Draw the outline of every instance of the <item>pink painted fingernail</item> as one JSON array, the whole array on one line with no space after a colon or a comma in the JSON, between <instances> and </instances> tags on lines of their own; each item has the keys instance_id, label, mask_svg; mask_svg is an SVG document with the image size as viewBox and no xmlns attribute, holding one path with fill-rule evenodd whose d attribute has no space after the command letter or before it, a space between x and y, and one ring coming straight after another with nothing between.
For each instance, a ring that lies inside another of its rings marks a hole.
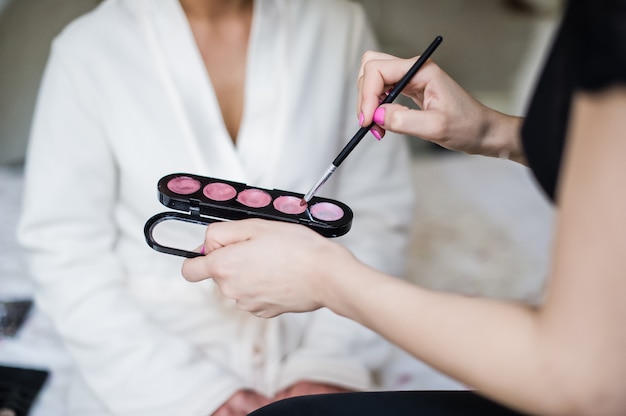
<instances>
[{"instance_id":1,"label":"pink painted fingernail","mask_svg":"<svg viewBox=\"0 0 626 416\"><path fill-rule=\"evenodd\" d=\"M364 114L361 112L359 115L359 125L362 126L363 126L364 118Z\"/></svg>"},{"instance_id":2,"label":"pink painted fingernail","mask_svg":"<svg viewBox=\"0 0 626 416\"><path fill-rule=\"evenodd\" d=\"M382 138L381 134L376 130L374 129L372 129L370 130L372 134L376 139L380 141Z\"/></svg>"},{"instance_id":3,"label":"pink painted fingernail","mask_svg":"<svg viewBox=\"0 0 626 416\"><path fill-rule=\"evenodd\" d=\"M381 107L380 107L375 110L373 117L373 120L376 124L383 125L385 120L385 108Z\"/></svg>"},{"instance_id":4,"label":"pink painted fingernail","mask_svg":"<svg viewBox=\"0 0 626 416\"><path fill-rule=\"evenodd\" d=\"M200 254L204 255L206 254L205 252L205 248L203 244L200 252Z\"/></svg>"}]
</instances>

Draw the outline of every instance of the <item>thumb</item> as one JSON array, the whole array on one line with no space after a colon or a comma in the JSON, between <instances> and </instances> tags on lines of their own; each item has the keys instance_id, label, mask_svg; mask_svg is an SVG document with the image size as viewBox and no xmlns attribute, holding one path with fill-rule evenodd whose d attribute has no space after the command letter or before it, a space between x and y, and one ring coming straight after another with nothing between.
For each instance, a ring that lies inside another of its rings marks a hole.
<instances>
[{"instance_id":1,"label":"thumb","mask_svg":"<svg viewBox=\"0 0 626 416\"><path fill-rule=\"evenodd\" d=\"M185 279L189 281L195 282L211 278L213 260L211 253L221 248L234 245L242 242L247 241L257 234L260 228L261 220L255 219L247 219L235 221L211 223L207 228L205 236L204 249L206 255L193 258L189 258L184 261L182 267L182 274Z\"/></svg>"},{"instance_id":2,"label":"thumb","mask_svg":"<svg viewBox=\"0 0 626 416\"><path fill-rule=\"evenodd\" d=\"M402 105L396 104L385 104L377 109L375 115L376 123L385 129L396 133L408 135L427 140L432 140L438 137L443 127L443 120L441 112L436 110L426 110L412 109Z\"/></svg>"},{"instance_id":3,"label":"thumb","mask_svg":"<svg viewBox=\"0 0 626 416\"><path fill-rule=\"evenodd\" d=\"M242 219L244 220L215 222L208 225L205 233L204 250L206 254L222 247L230 245L250 239L253 235L257 234L261 226L261 220L257 219Z\"/></svg>"}]
</instances>

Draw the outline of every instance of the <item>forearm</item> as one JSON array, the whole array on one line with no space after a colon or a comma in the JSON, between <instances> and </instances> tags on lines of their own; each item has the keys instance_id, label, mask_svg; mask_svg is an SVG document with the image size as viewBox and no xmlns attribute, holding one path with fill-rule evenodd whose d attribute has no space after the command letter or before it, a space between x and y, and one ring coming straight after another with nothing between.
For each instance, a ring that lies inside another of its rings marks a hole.
<instances>
[{"instance_id":1,"label":"forearm","mask_svg":"<svg viewBox=\"0 0 626 416\"><path fill-rule=\"evenodd\" d=\"M391 279L380 273L360 265L352 264L350 270L343 270L333 282L325 285L327 289L324 299L329 307L338 313L356 320L376 331L415 356L471 387L514 406L524 406L528 412L531 403L541 404L541 414L557 414L563 404L558 391L559 385L547 372L551 348L539 342L541 330L538 312L526 306L496 301L428 291L397 279Z\"/></svg>"},{"instance_id":2,"label":"forearm","mask_svg":"<svg viewBox=\"0 0 626 416\"><path fill-rule=\"evenodd\" d=\"M204 246L210 248L208 255L184 261L183 275L190 281L204 280L210 275L225 295L236 300L239 307L262 317L272 317L287 312L304 312L326 307L341 315L358 321L430 364L488 396L527 412L548 415L620 415L626 407L623 389L626 378L626 341L624 297L626 282L624 278L626 239L622 231L626 226L626 195L622 191L626 176L622 163L626 155L626 140L616 140L615 132L625 131L626 89L620 88L605 94L580 97L573 107L573 121L561 180L560 201L550 282L542 307L534 308L517 304L428 291L377 271L359 262L349 251L302 226L254 219L210 224ZM506 119L500 128L518 132L519 119ZM500 148L515 150L512 141Z\"/></svg>"}]
</instances>

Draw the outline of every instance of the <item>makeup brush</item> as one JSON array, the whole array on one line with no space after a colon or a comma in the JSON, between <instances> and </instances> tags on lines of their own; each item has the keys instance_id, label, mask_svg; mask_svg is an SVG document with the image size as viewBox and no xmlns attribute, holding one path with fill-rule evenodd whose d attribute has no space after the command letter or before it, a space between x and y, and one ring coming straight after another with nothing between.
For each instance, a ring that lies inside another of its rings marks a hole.
<instances>
[{"instance_id":1,"label":"makeup brush","mask_svg":"<svg viewBox=\"0 0 626 416\"><path fill-rule=\"evenodd\" d=\"M337 168L352 151L361 140L375 124L373 121L369 126L360 128L314 185L305 195L299 205L306 205L330 177ZM380 104L385 104L393 102L417 72L436 49L443 40L442 36L437 36L408 71L390 91Z\"/></svg>"}]
</instances>

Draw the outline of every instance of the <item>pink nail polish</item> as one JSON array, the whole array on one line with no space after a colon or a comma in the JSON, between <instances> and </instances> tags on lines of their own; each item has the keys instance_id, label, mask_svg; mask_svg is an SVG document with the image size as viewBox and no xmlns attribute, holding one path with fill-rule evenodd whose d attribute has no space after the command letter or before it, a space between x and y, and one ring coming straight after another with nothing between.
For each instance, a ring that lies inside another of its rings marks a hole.
<instances>
[{"instance_id":1,"label":"pink nail polish","mask_svg":"<svg viewBox=\"0 0 626 416\"><path fill-rule=\"evenodd\" d=\"M202 255L206 254L205 252L205 248L203 244L200 252L201 255L202 253Z\"/></svg>"},{"instance_id":2,"label":"pink nail polish","mask_svg":"<svg viewBox=\"0 0 626 416\"><path fill-rule=\"evenodd\" d=\"M359 125L362 126L363 126L364 118L364 116L362 112L359 115Z\"/></svg>"},{"instance_id":3,"label":"pink nail polish","mask_svg":"<svg viewBox=\"0 0 626 416\"><path fill-rule=\"evenodd\" d=\"M372 134L376 139L380 141L382 138L382 137L378 131L374 129L372 129L370 130Z\"/></svg>"},{"instance_id":4,"label":"pink nail polish","mask_svg":"<svg viewBox=\"0 0 626 416\"><path fill-rule=\"evenodd\" d=\"M385 120L385 108L381 107L380 107L375 110L373 117L373 120L376 124L383 125Z\"/></svg>"}]
</instances>

